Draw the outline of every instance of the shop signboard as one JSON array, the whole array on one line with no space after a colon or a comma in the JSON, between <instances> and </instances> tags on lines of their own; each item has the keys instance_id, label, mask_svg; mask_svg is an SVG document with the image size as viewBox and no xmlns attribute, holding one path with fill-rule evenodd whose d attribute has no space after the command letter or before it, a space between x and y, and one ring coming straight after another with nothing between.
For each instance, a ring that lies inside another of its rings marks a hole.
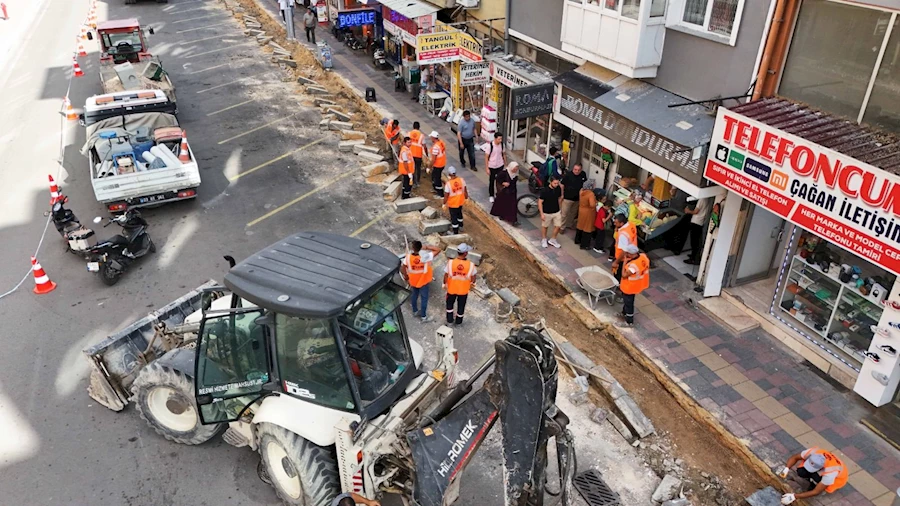
<instances>
[{"instance_id":1,"label":"shop signboard","mask_svg":"<svg viewBox=\"0 0 900 506\"><path fill-rule=\"evenodd\" d=\"M460 32L458 41L459 49L459 56L461 61L469 63L479 62L483 60L483 45L477 40L466 32Z\"/></svg>"},{"instance_id":2,"label":"shop signboard","mask_svg":"<svg viewBox=\"0 0 900 506\"><path fill-rule=\"evenodd\" d=\"M559 101L559 110L561 114L582 124L645 158L650 160L691 183L700 186L702 182L701 158L694 158L692 149L676 143L656 132L647 129L601 106L592 100L564 86Z\"/></svg>"},{"instance_id":3,"label":"shop signboard","mask_svg":"<svg viewBox=\"0 0 900 506\"><path fill-rule=\"evenodd\" d=\"M461 86L469 86L486 84L490 82L490 77L489 62L478 62L476 63L461 64L460 79Z\"/></svg>"},{"instance_id":4,"label":"shop signboard","mask_svg":"<svg viewBox=\"0 0 900 506\"><path fill-rule=\"evenodd\" d=\"M490 73L491 77L500 83L510 88L514 88L533 84L533 82L517 74L494 62L490 62Z\"/></svg>"},{"instance_id":5,"label":"shop signboard","mask_svg":"<svg viewBox=\"0 0 900 506\"><path fill-rule=\"evenodd\" d=\"M515 88L511 90L511 119L515 120L548 114L553 111L553 98L555 86L554 82L533 85Z\"/></svg>"},{"instance_id":6,"label":"shop signboard","mask_svg":"<svg viewBox=\"0 0 900 506\"><path fill-rule=\"evenodd\" d=\"M376 14L374 10L368 9L364 10L340 11L337 15L337 20L336 24L338 28L342 29L346 28L363 26L375 23Z\"/></svg>"},{"instance_id":7,"label":"shop signboard","mask_svg":"<svg viewBox=\"0 0 900 506\"><path fill-rule=\"evenodd\" d=\"M385 31L400 38L403 42L412 46L416 46L416 36L420 30L427 31L433 26L433 22L432 15L421 16L414 21L391 9L386 6L382 6L383 27Z\"/></svg>"},{"instance_id":8,"label":"shop signboard","mask_svg":"<svg viewBox=\"0 0 900 506\"><path fill-rule=\"evenodd\" d=\"M720 107L712 137L705 177L809 231L900 276L900 177L799 137Z\"/></svg>"},{"instance_id":9,"label":"shop signboard","mask_svg":"<svg viewBox=\"0 0 900 506\"><path fill-rule=\"evenodd\" d=\"M417 61L420 65L450 62L459 59L459 33L453 31L428 34L419 34L416 38L416 51Z\"/></svg>"}]
</instances>

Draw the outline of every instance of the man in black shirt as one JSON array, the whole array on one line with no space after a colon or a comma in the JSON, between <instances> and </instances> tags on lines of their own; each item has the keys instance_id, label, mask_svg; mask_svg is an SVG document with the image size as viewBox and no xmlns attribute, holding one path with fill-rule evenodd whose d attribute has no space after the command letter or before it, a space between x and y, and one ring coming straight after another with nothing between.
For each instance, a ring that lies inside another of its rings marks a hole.
<instances>
[{"instance_id":1,"label":"man in black shirt","mask_svg":"<svg viewBox=\"0 0 900 506\"><path fill-rule=\"evenodd\" d=\"M561 181L561 186L563 190L563 199L561 209L561 220L562 222L560 231L564 233L566 228L570 227L574 228L578 213L580 191L587 179L587 174L583 172L582 164L576 163L571 170L564 175Z\"/></svg>"},{"instance_id":2,"label":"man in black shirt","mask_svg":"<svg viewBox=\"0 0 900 506\"><path fill-rule=\"evenodd\" d=\"M554 176L552 176L548 185L541 191L538 201L538 206L541 218L542 236L542 247L546 248L551 245L557 248L562 247L556 239L560 229L561 223L561 206L563 198L559 180ZM547 238L548 229L552 227L552 232L550 238Z\"/></svg>"}]
</instances>

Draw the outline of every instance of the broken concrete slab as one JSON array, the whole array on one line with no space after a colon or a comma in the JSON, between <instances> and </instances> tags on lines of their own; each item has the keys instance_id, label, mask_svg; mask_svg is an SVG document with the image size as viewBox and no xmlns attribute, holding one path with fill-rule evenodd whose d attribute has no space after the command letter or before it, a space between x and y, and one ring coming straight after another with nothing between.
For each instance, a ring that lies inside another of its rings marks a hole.
<instances>
[{"instance_id":1,"label":"broken concrete slab","mask_svg":"<svg viewBox=\"0 0 900 506\"><path fill-rule=\"evenodd\" d=\"M258 29L249 29L246 31L248 35L254 37L258 37L259 35L263 35L266 33L262 30Z\"/></svg>"},{"instance_id":2,"label":"broken concrete slab","mask_svg":"<svg viewBox=\"0 0 900 506\"><path fill-rule=\"evenodd\" d=\"M364 162L371 163L380 162L384 160L384 157L378 154L365 151L357 154L358 158ZM331 123L332 129L335 122L333 120Z\"/></svg>"},{"instance_id":3,"label":"broken concrete slab","mask_svg":"<svg viewBox=\"0 0 900 506\"><path fill-rule=\"evenodd\" d=\"M360 169L364 177L370 177L379 174L383 174L389 172L389 166L387 162L379 162L381 163L376 163L365 166Z\"/></svg>"},{"instance_id":4,"label":"broken concrete slab","mask_svg":"<svg viewBox=\"0 0 900 506\"><path fill-rule=\"evenodd\" d=\"M303 76L299 76L296 81L301 84L308 85L319 86L317 82L317 81L308 78Z\"/></svg>"},{"instance_id":5,"label":"broken concrete slab","mask_svg":"<svg viewBox=\"0 0 900 506\"><path fill-rule=\"evenodd\" d=\"M623 439L629 442L635 441L639 443L639 441L628 427L614 412L610 412L607 417L607 419L616 431L621 435Z\"/></svg>"},{"instance_id":6,"label":"broken concrete slab","mask_svg":"<svg viewBox=\"0 0 900 506\"><path fill-rule=\"evenodd\" d=\"M340 141L338 145L339 151L344 152L351 152L353 147L357 143L364 141L354 140L352 141Z\"/></svg>"},{"instance_id":7,"label":"broken concrete slab","mask_svg":"<svg viewBox=\"0 0 900 506\"><path fill-rule=\"evenodd\" d=\"M279 50L282 52L289 53L289 51L282 46L281 46L277 43L273 41L272 41L268 44L274 48L274 49Z\"/></svg>"},{"instance_id":8,"label":"broken concrete slab","mask_svg":"<svg viewBox=\"0 0 900 506\"><path fill-rule=\"evenodd\" d=\"M630 395L625 394L616 399L614 402L619 411L625 419L625 421L638 437L643 438L655 433L655 429L650 419L645 416Z\"/></svg>"},{"instance_id":9,"label":"broken concrete slab","mask_svg":"<svg viewBox=\"0 0 900 506\"><path fill-rule=\"evenodd\" d=\"M402 185L400 181L395 181L390 184L386 188L383 193L383 199L391 202L395 201L399 198L402 191Z\"/></svg>"},{"instance_id":10,"label":"broken concrete slab","mask_svg":"<svg viewBox=\"0 0 900 506\"><path fill-rule=\"evenodd\" d=\"M493 291L488 287L484 278L480 277L476 279L476 282L471 286L474 293L483 299L487 299L493 295Z\"/></svg>"},{"instance_id":11,"label":"broken concrete slab","mask_svg":"<svg viewBox=\"0 0 900 506\"><path fill-rule=\"evenodd\" d=\"M434 208L429 206L420 211L424 219L436 219L439 214L438 210Z\"/></svg>"},{"instance_id":12,"label":"broken concrete slab","mask_svg":"<svg viewBox=\"0 0 900 506\"><path fill-rule=\"evenodd\" d=\"M305 90L308 94L317 95L331 95L331 92L325 89L318 86L311 85L307 85Z\"/></svg>"},{"instance_id":13,"label":"broken concrete slab","mask_svg":"<svg viewBox=\"0 0 900 506\"><path fill-rule=\"evenodd\" d=\"M514 307L519 305L521 301L519 297L508 288L502 288L496 292L501 299L502 299Z\"/></svg>"},{"instance_id":14,"label":"broken concrete slab","mask_svg":"<svg viewBox=\"0 0 900 506\"><path fill-rule=\"evenodd\" d=\"M373 153L379 153L379 148L363 144L354 146L353 151L354 153L358 154L363 151L367 151Z\"/></svg>"},{"instance_id":15,"label":"broken concrete slab","mask_svg":"<svg viewBox=\"0 0 900 506\"><path fill-rule=\"evenodd\" d=\"M334 107L331 107L326 111L334 114L343 121L350 122L352 119L353 114L343 112Z\"/></svg>"},{"instance_id":16,"label":"broken concrete slab","mask_svg":"<svg viewBox=\"0 0 900 506\"><path fill-rule=\"evenodd\" d=\"M428 235L436 233L443 233L450 229L450 221L445 219L437 219L435 220L423 220L419 222L419 232L424 235Z\"/></svg>"},{"instance_id":17,"label":"broken concrete slab","mask_svg":"<svg viewBox=\"0 0 900 506\"><path fill-rule=\"evenodd\" d=\"M316 106L333 106L337 104L331 100L319 97L315 97L314 102Z\"/></svg>"},{"instance_id":18,"label":"broken concrete slab","mask_svg":"<svg viewBox=\"0 0 900 506\"><path fill-rule=\"evenodd\" d=\"M277 63L285 65L292 68L297 68L297 62L291 59L283 58L279 58L277 62Z\"/></svg>"},{"instance_id":19,"label":"broken concrete slab","mask_svg":"<svg viewBox=\"0 0 900 506\"><path fill-rule=\"evenodd\" d=\"M319 124L319 128L322 130L328 130L329 128L330 123L331 119L322 119Z\"/></svg>"},{"instance_id":20,"label":"broken concrete slab","mask_svg":"<svg viewBox=\"0 0 900 506\"><path fill-rule=\"evenodd\" d=\"M388 186L394 182L402 182L400 180L400 176L398 172L392 172L387 175L382 181L382 186Z\"/></svg>"},{"instance_id":21,"label":"broken concrete slab","mask_svg":"<svg viewBox=\"0 0 900 506\"><path fill-rule=\"evenodd\" d=\"M753 506L781 506L781 501L782 493L778 491L771 486L757 491L745 499L748 505Z\"/></svg>"},{"instance_id":22,"label":"broken concrete slab","mask_svg":"<svg viewBox=\"0 0 900 506\"><path fill-rule=\"evenodd\" d=\"M446 246L458 246L459 244L466 243L470 246L472 245L472 240L470 235L462 233L464 234L456 234L441 236L440 237L441 242Z\"/></svg>"},{"instance_id":23,"label":"broken concrete slab","mask_svg":"<svg viewBox=\"0 0 900 506\"><path fill-rule=\"evenodd\" d=\"M265 45L266 44L274 38L270 36L258 36L257 38L257 42L261 45Z\"/></svg>"},{"instance_id":24,"label":"broken concrete slab","mask_svg":"<svg viewBox=\"0 0 900 506\"><path fill-rule=\"evenodd\" d=\"M559 347L570 362L583 369L588 371L595 366L592 360L585 355L582 351L577 348L570 342L563 343L559 343Z\"/></svg>"},{"instance_id":25,"label":"broken concrete slab","mask_svg":"<svg viewBox=\"0 0 900 506\"><path fill-rule=\"evenodd\" d=\"M412 197L414 198L403 199L394 203L395 211L400 214L411 212L420 211L427 206L427 200L420 197ZM388 162L381 162L386 165Z\"/></svg>"},{"instance_id":26,"label":"broken concrete slab","mask_svg":"<svg viewBox=\"0 0 900 506\"><path fill-rule=\"evenodd\" d=\"M675 498L679 491L682 481L677 477L671 474L667 474L660 483L652 495L652 500L659 503Z\"/></svg>"},{"instance_id":27,"label":"broken concrete slab","mask_svg":"<svg viewBox=\"0 0 900 506\"><path fill-rule=\"evenodd\" d=\"M346 129L341 131L342 139L346 140L359 139L366 140L367 136L366 132L361 132L350 129ZM377 149L371 152L377 153L378 151Z\"/></svg>"},{"instance_id":28,"label":"broken concrete slab","mask_svg":"<svg viewBox=\"0 0 900 506\"><path fill-rule=\"evenodd\" d=\"M353 128L353 124L349 122L339 121L335 121L331 123L334 130L350 130Z\"/></svg>"},{"instance_id":29,"label":"broken concrete slab","mask_svg":"<svg viewBox=\"0 0 900 506\"><path fill-rule=\"evenodd\" d=\"M596 407L591 410L590 419L596 423L601 425L605 423L609 412L607 408Z\"/></svg>"},{"instance_id":30,"label":"broken concrete slab","mask_svg":"<svg viewBox=\"0 0 900 506\"><path fill-rule=\"evenodd\" d=\"M674 499L667 501L663 502L661 506L691 506L691 503L687 499L683 498Z\"/></svg>"}]
</instances>

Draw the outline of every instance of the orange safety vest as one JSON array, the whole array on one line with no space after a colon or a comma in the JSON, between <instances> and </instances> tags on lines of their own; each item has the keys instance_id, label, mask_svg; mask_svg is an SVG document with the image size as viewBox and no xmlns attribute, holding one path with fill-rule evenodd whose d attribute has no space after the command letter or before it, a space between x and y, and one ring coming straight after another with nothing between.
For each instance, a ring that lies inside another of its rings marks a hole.
<instances>
[{"instance_id":1,"label":"orange safety vest","mask_svg":"<svg viewBox=\"0 0 900 506\"><path fill-rule=\"evenodd\" d=\"M638 244L637 239L637 232L636 227L632 222L627 222L622 228L618 229L614 232L615 250L615 254L616 258L620 258L621 250L618 244L618 233L625 233L629 239L629 243L635 246L639 245Z\"/></svg>"},{"instance_id":2,"label":"orange safety vest","mask_svg":"<svg viewBox=\"0 0 900 506\"><path fill-rule=\"evenodd\" d=\"M404 145L400 148L398 167L398 171L400 175L408 175L414 173L414 164L410 148Z\"/></svg>"},{"instance_id":3,"label":"orange safety vest","mask_svg":"<svg viewBox=\"0 0 900 506\"><path fill-rule=\"evenodd\" d=\"M433 143L432 150L433 163L433 167L440 168L444 168L446 165L446 151L444 142L442 140L438 140Z\"/></svg>"},{"instance_id":4,"label":"orange safety vest","mask_svg":"<svg viewBox=\"0 0 900 506\"><path fill-rule=\"evenodd\" d=\"M399 135L400 131L399 125L396 129L392 129L392 124L387 124L384 129L385 136L389 143L394 144L398 144L400 141Z\"/></svg>"},{"instance_id":5,"label":"orange safety vest","mask_svg":"<svg viewBox=\"0 0 900 506\"><path fill-rule=\"evenodd\" d=\"M423 146L424 134L418 130L411 130L408 135L411 139L412 143L411 148L412 156L416 158L423 158Z\"/></svg>"},{"instance_id":6,"label":"orange safety vest","mask_svg":"<svg viewBox=\"0 0 900 506\"><path fill-rule=\"evenodd\" d=\"M630 295L638 294L649 287L649 274L650 264L649 260L645 254L641 253L636 259L626 262L623 268L620 286L622 293ZM633 273L629 267L635 266L637 272Z\"/></svg>"},{"instance_id":7,"label":"orange safety vest","mask_svg":"<svg viewBox=\"0 0 900 506\"><path fill-rule=\"evenodd\" d=\"M408 279L411 286L415 288L420 288L430 283L433 279L433 270L431 262L422 262L419 254L411 253L407 255L405 262Z\"/></svg>"},{"instance_id":8,"label":"orange safety vest","mask_svg":"<svg viewBox=\"0 0 900 506\"><path fill-rule=\"evenodd\" d=\"M465 192L466 184L462 178L458 177L453 177L447 181L444 191L448 195L447 204L449 208L457 208L462 207L466 200Z\"/></svg>"},{"instance_id":9,"label":"orange safety vest","mask_svg":"<svg viewBox=\"0 0 900 506\"><path fill-rule=\"evenodd\" d=\"M801 457L805 460L801 460L798 465L802 466L807 458L812 454L822 454L825 458L825 466L818 473L824 478L829 475L834 475L834 484L826 486L825 491L828 493L832 493L841 488L847 483L849 474L848 469L839 458L830 452L815 447L811 447L801 453Z\"/></svg>"},{"instance_id":10,"label":"orange safety vest","mask_svg":"<svg viewBox=\"0 0 900 506\"><path fill-rule=\"evenodd\" d=\"M456 258L448 262L447 270L448 274L447 293L453 295L468 295L472 281L476 271L474 265L471 261L463 259Z\"/></svg>"}]
</instances>

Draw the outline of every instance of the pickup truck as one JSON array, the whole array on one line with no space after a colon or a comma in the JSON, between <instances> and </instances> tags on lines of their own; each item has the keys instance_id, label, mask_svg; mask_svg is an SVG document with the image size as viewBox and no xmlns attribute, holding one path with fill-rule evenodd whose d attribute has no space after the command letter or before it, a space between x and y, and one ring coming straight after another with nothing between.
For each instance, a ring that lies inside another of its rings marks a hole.
<instances>
[{"instance_id":1,"label":"pickup truck","mask_svg":"<svg viewBox=\"0 0 900 506\"><path fill-rule=\"evenodd\" d=\"M196 197L201 180L196 158L187 143L185 135L175 116L175 106L162 90L142 90L110 93L87 98L80 122L86 127L86 142L80 153L88 158L91 180L96 199L105 205L110 212L118 213L130 208L152 206Z\"/></svg>"}]
</instances>

